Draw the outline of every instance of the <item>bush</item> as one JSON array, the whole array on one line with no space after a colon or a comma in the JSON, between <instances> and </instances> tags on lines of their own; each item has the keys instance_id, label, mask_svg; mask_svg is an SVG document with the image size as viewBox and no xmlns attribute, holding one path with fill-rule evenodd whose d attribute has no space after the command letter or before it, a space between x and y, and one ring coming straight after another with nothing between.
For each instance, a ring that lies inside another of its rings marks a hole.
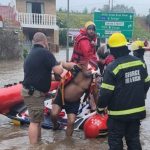
<instances>
[{"instance_id":1,"label":"bush","mask_svg":"<svg viewBox=\"0 0 150 150\"><path fill-rule=\"evenodd\" d=\"M28 50L27 49L23 49L23 58L25 59L26 58L28 54Z\"/></svg>"},{"instance_id":2,"label":"bush","mask_svg":"<svg viewBox=\"0 0 150 150\"><path fill-rule=\"evenodd\" d=\"M0 59L16 59L20 58L21 52L19 46L18 34L13 31L8 31L0 30Z\"/></svg>"},{"instance_id":3,"label":"bush","mask_svg":"<svg viewBox=\"0 0 150 150\"><path fill-rule=\"evenodd\" d=\"M59 44L62 46L66 46L67 42L67 30L65 29L61 30L59 32Z\"/></svg>"}]
</instances>

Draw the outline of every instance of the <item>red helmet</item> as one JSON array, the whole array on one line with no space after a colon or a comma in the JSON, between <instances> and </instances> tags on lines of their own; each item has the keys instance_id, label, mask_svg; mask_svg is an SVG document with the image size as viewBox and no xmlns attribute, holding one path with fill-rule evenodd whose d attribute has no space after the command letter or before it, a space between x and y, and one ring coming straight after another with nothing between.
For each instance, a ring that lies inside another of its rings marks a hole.
<instances>
[{"instance_id":1,"label":"red helmet","mask_svg":"<svg viewBox=\"0 0 150 150\"><path fill-rule=\"evenodd\" d=\"M90 138L96 138L99 134L101 130L106 130L107 128L107 121L108 117L107 113L106 115L103 115L97 114L87 119L84 124L84 131L85 137Z\"/></svg>"}]
</instances>

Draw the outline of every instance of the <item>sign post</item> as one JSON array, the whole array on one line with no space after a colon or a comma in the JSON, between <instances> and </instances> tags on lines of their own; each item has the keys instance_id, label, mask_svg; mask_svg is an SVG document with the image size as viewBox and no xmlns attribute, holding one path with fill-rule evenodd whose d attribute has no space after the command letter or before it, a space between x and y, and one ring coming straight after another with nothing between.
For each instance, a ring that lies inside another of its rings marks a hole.
<instances>
[{"instance_id":1,"label":"sign post","mask_svg":"<svg viewBox=\"0 0 150 150\"><path fill-rule=\"evenodd\" d=\"M111 34L115 32L119 32L123 33L126 37L127 39L131 39L132 38L133 30L133 24L134 14L132 13L107 13L99 12L95 12L94 15L94 22L96 25L96 30L98 35L102 38L108 38Z\"/></svg>"},{"instance_id":2,"label":"sign post","mask_svg":"<svg viewBox=\"0 0 150 150\"><path fill-rule=\"evenodd\" d=\"M68 37L69 33L69 20L70 22L69 17L69 0L67 0L67 36L66 34L67 38L66 51L66 61L69 61L69 35Z\"/></svg>"}]
</instances>

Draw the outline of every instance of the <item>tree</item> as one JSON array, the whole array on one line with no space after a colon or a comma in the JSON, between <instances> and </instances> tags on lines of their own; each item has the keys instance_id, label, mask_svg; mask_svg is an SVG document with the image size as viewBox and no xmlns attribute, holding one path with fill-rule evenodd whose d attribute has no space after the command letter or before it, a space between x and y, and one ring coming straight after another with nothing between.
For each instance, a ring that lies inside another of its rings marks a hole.
<instances>
[{"instance_id":1,"label":"tree","mask_svg":"<svg viewBox=\"0 0 150 150\"><path fill-rule=\"evenodd\" d=\"M96 9L96 7L95 7L91 9L91 13L94 13Z\"/></svg>"},{"instance_id":2,"label":"tree","mask_svg":"<svg viewBox=\"0 0 150 150\"><path fill-rule=\"evenodd\" d=\"M98 10L100 11L107 12L112 11L110 12L115 12L128 13L135 13L135 9L133 7L129 7L122 4L120 6L119 4L115 6L111 9L113 10L110 10L109 5L104 5L102 9L99 8Z\"/></svg>"},{"instance_id":3,"label":"tree","mask_svg":"<svg viewBox=\"0 0 150 150\"><path fill-rule=\"evenodd\" d=\"M111 11L110 10L109 5L104 5L102 9L102 11L107 12Z\"/></svg>"},{"instance_id":4,"label":"tree","mask_svg":"<svg viewBox=\"0 0 150 150\"><path fill-rule=\"evenodd\" d=\"M67 30L65 29L63 29L59 31L59 44L63 46L66 46L67 36Z\"/></svg>"},{"instance_id":5,"label":"tree","mask_svg":"<svg viewBox=\"0 0 150 150\"><path fill-rule=\"evenodd\" d=\"M59 10L59 12L63 12L62 8L59 8L58 12Z\"/></svg>"},{"instance_id":6,"label":"tree","mask_svg":"<svg viewBox=\"0 0 150 150\"><path fill-rule=\"evenodd\" d=\"M150 27L150 14L146 16L146 22Z\"/></svg>"},{"instance_id":7,"label":"tree","mask_svg":"<svg viewBox=\"0 0 150 150\"><path fill-rule=\"evenodd\" d=\"M21 54L21 50L20 50L19 46L18 42L19 44L18 33L17 35L14 31L0 30L0 58L3 59L15 59L19 58Z\"/></svg>"},{"instance_id":8,"label":"tree","mask_svg":"<svg viewBox=\"0 0 150 150\"><path fill-rule=\"evenodd\" d=\"M117 5L112 8L112 12L116 12L127 13L136 13L134 8L133 7L129 7L122 4L121 5Z\"/></svg>"},{"instance_id":9,"label":"tree","mask_svg":"<svg viewBox=\"0 0 150 150\"><path fill-rule=\"evenodd\" d=\"M67 22L66 18L59 18L61 17L57 15L57 24L59 27L60 28L67 28Z\"/></svg>"},{"instance_id":10,"label":"tree","mask_svg":"<svg viewBox=\"0 0 150 150\"><path fill-rule=\"evenodd\" d=\"M146 23L149 27L150 30L150 10L149 8L149 13L146 17Z\"/></svg>"},{"instance_id":11,"label":"tree","mask_svg":"<svg viewBox=\"0 0 150 150\"><path fill-rule=\"evenodd\" d=\"M82 12L84 14L88 14L88 8L87 10L86 6Z\"/></svg>"}]
</instances>

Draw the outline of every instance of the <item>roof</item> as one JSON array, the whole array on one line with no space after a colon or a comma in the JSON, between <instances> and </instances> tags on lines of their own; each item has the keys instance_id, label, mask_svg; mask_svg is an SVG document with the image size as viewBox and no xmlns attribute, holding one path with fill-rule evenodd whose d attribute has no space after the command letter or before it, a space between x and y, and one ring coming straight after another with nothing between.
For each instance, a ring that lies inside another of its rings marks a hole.
<instances>
[{"instance_id":1,"label":"roof","mask_svg":"<svg viewBox=\"0 0 150 150\"><path fill-rule=\"evenodd\" d=\"M0 5L0 15L3 21L3 24L4 28L12 28L16 29L21 28L20 22L17 21L16 18L17 13L16 12L15 8L10 6L4 6Z\"/></svg>"},{"instance_id":2,"label":"roof","mask_svg":"<svg viewBox=\"0 0 150 150\"><path fill-rule=\"evenodd\" d=\"M16 20L16 12L14 7L8 6L4 6L0 5L0 16L2 16L3 20L7 19L12 20Z\"/></svg>"}]
</instances>

